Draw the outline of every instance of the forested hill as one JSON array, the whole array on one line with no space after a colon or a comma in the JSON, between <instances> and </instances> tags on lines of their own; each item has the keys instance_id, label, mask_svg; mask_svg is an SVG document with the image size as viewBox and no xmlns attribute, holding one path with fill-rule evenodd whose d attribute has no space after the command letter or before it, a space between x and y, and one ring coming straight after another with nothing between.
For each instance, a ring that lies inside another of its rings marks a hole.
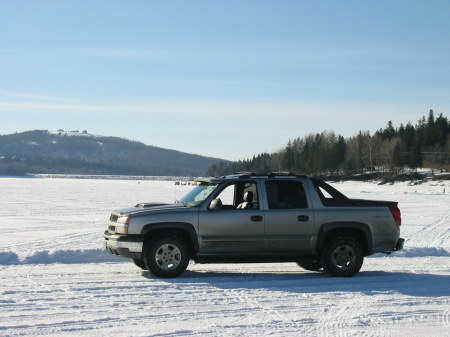
<instances>
[{"instance_id":1,"label":"forested hill","mask_svg":"<svg viewBox=\"0 0 450 337\"><path fill-rule=\"evenodd\" d=\"M242 171L263 173L279 171L286 171L304 174L322 176L350 176L361 172L387 170L396 174L400 173L406 168L417 168L422 167L450 170L450 124L448 118L441 114L436 117L431 109L427 117L422 117L415 126L410 123L396 127L389 121L384 129L380 129L372 135L367 131L361 131L354 136L347 139L332 132L324 132L290 140L284 149L271 154L263 153L255 156L251 159L233 162L228 164L224 162L212 165L208 171L208 175L217 176Z\"/></svg>"},{"instance_id":2,"label":"forested hill","mask_svg":"<svg viewBox=\"0 0 450 337\"><path fill-rule=\"evenodd\" d=\"M195 176L204 175L209 166L220 161L220 159L185 153L146 145L142 143L115 137L106 137L90 135L86 131L80 132L76 131L68 132L64 131L52 132L40 130L26 132L0 136L0 175L22 175L26 173L82 174L153 175Z\"/></svg>"}]
</instances>

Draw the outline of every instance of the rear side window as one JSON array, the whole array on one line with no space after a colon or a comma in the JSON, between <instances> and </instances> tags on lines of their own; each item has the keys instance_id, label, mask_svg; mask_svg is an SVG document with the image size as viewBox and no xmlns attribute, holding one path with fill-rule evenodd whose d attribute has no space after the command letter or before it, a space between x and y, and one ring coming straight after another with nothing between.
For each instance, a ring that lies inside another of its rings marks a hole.
<instances>
[{"instance_id":1,"label":"rear side window","mask_svg":"<svg viewBox=\"0 0 450 337\"><path fill-rule=\"evenodd\" d=\"M327 207L335 207L352 206L353 204L350 199L349 199L344 195L323 181L318 179L311 179L321 200L323 205Z\"/></svg>"},{"instance_id":2,"label":"rear side window","mask_svg":"<svg viewBox=\"0 0 450 337\"><path fill-rule=\"evenodd\" d=\"M267 197L269 209L291 209L308 208L308 204L305 192L301 182L297 181L278 181L270 180L266 182L266 187Z\"/></svg>"}]
</instances>

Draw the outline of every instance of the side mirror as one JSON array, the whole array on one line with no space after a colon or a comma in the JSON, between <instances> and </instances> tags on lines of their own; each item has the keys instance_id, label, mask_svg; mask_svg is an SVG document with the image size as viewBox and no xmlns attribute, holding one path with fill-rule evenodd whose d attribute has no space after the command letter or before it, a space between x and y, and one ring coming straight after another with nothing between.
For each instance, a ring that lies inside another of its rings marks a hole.
<instances>
[{"instance_id":1,"label":"side mirror","mask_svg":"<svg viewBox=\"0 0 450 337\"><path fill-rule=\"evenodd\" d=\"M220 198L216 199L212 200L212 201L209 206L209 210L218 210L222 209L223 204L222 203Z\"/></svg>"}]
</instances>

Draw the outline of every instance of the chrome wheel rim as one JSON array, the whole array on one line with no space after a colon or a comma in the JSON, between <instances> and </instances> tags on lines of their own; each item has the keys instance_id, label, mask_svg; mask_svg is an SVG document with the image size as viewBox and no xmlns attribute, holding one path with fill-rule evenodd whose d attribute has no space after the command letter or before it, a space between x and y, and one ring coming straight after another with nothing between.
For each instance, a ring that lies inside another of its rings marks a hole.
<instances>
[{"instance_id":1,"label":"chrome wheel rim","mask_svg":"<svg viewBox=\"0 0 450 337\"><path fill-rule=\"evenodd\" d=\"M343 271L351 269L354 264L355 264L356 260L356 254L352 246L346 245L341 245L337 247L336 248L332 254L332 261L335 266Z\"/></svg>"},{"instance_id":2,"label":"chrome wheel rim","mask_svg":"<svg viewBox=\"0 0 450 337\"><path fill-rule=\"evenodd\" d=\"M178 247L172 244L165 244L158 248L156 252L155 259L156 263L161 269L165 270L169 270L174 269L180 264L181 260L181 253Z\"/></svg>"}]
</instances>

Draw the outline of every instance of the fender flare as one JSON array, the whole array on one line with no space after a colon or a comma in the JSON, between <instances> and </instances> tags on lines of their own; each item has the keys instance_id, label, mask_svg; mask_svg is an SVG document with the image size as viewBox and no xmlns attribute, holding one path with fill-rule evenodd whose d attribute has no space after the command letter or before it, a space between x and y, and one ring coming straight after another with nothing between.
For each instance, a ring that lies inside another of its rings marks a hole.
<instances>
[{"instance_id":1,"label":"fender flare","mask_svg":"<svg viewBox=\"0 0 450 337\"><path fill-rule=\"evenodd\" d=\"M155 230L165 230L163 229L172 230L181 230L188 233L193 245L195 250L198 251L199 247L197 233L193 225L189 223L183 222L161 222L159 223L154 223L148 224L143 227L141 231L141 235L144 236Z\"/></svg>"},{"instance_id":2,"label":"fender flare","mask_svg":"<svg viewBox=\"0 0 450 337\"><path fill-rule=\"evenodd\" d=\"M331 223L326 223L321 226L319 231L318 236L316 247L316 251L320 252L324 245L326 241L327 235L331 232L336 230L338 231L342 230L343 231L348 230L353 231L357 231L363 235L363 237L366 241L363 246L366 251L370 251L372 248L373 240L372 236L372 232L370 228L367 224L359 222L329 222Z\"/></svg>"}]
</instances>

